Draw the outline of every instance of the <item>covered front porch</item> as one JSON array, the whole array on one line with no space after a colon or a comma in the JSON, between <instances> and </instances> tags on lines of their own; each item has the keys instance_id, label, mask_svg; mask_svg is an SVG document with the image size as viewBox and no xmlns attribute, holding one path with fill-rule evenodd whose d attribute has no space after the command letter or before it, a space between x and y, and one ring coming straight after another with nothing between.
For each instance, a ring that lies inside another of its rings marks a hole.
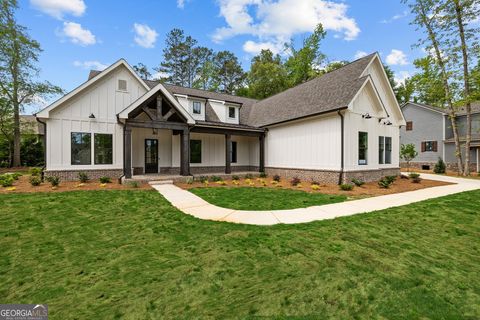
<instances>
[{"instance_id":1,"label":"covered front porch","mask_svg":"<svg viewBox=\"0 0 480 320\"><path fill-rule=\"evenodd\" d=\"M124 175L126 179L153 180L174 179L180 177L220 174L245 173L264 171L265 130L241 125L222 123L214 123L203 121L187 121L186 117L161 91L157 95L145 100L128 113L128 117L124 121Z\"/></svg>"}]
</instances>

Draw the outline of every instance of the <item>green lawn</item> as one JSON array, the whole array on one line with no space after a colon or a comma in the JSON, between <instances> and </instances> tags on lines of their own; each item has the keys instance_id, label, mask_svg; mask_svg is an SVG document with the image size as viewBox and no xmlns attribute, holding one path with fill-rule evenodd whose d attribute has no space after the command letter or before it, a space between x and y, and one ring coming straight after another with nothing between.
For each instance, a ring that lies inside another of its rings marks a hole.
<instances>
[{"instance_id":1,"label":"green lawn","mask_svg":"<svg viewBox=\"0 0 480 320\"><path fill-rule=\"evenodd\" d=\"M345 201L347 196L329 195L318 193L309 193L297 190L263 188L241 187L237 188L217 187L209 188L195 188L188 190L209 202L220 207L242 210L275 210L286 209L303 208L311 206L320 205Z\"/></svg>"},{"instance_id":2,"label":"green lawn","mask_svg":"<svg viewBox=\"0 0 480 320\"><path fill-rule=\"evenodd\" d=\"M78 191L61 193L13 194L0 196L0 303L49 303L50 319L70 319L237 318L260 316L279 318L285 316L340 319L480 319L480 190L423 202L401 208L307 224L260 227L199 220L180 212L167 203L156 191L106 191Z\"/></svg>"}]
</instances>

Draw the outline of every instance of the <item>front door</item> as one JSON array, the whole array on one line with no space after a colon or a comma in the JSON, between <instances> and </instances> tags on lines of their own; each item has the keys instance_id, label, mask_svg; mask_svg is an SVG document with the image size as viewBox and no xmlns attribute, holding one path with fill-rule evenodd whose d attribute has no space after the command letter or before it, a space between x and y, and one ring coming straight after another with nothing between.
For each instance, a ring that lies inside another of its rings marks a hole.
<instances>
[{"instance_id":1,"label":"front door","mask_svg":"<svg viewBox=\"0 0 480 320\"><path fill-rule=\"evenodd\" d=\"M145 173L158 173L158 140L156 139L145 139Z\"/></svg>"}]
</instances>

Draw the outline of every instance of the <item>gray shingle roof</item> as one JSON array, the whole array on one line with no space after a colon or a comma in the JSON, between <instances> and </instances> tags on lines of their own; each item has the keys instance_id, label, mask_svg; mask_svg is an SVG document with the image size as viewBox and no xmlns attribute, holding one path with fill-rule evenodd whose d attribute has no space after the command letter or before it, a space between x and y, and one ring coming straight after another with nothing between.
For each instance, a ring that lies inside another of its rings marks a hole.
<instances>
[{"instance_id":1,"label":"gray shingle roof","mask_svg":"<svg viewBox=\"0 0 480 320\"><path fill-rule=\"evenodd\" d=\"M376 54L372 54L355 61L341 68L282 92L258 102L254 104L247 123L254 126L265 126L332 111L339 110L346 107L351 101L364 83L367 77L359 78L374 56Z\"/></svg>"},{"instance_id":2,"label":"gray shingle roof","mask_svg":"<svg viewBox=\"0 0 480 320\"><path fill-rule=\"evenodd\" d=\"M403 103L402 108L409 104L413 105L417 105L433 111L435 111L443 113L448 113L448 110L445 108L443 108L426 104L415 102L408 102L404 104ZM478 102L472 102L471 105L471 112L474 113L480 113L480 101L476 101ZM466 110L464 106L456 108L456 115L459 116L466 115Z\"/></svg>"}]
</instances>

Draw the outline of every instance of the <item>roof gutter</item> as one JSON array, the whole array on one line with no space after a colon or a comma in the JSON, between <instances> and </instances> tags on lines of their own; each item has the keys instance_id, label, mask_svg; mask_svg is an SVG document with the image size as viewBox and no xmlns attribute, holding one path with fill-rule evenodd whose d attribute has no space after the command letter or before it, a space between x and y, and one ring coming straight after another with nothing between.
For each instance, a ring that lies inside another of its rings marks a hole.
<instances>
[{"instance_id":1,"label":"roof gutter","mask_svg":"<svg viewBox=\"0 0 480 320\"><path fill-rule=\"evenodd\" d=\"M337 112L340 117L341 125L341 156L340 169L339 180L338 184L340 185L343 184L344 164L344 116L341 111L342 110L338 110Z\"/></svg>"},{"instance_id":2,"label":"roof gutter","mask_svg":"<svg viewBox=\"0 0 480 320\"><path fill-rule=\"evenodd\" d=\"M348 109L348 105L343 107L331 110L319 112L295 118L282 121L268 124L258 126L260 127L258 128L266 128L272 126L278 125L294 121L302 120L304 119L313 117L327 114L332 113L336 112L335 111L339 112L343 110Z\"/></svg>"}]
</instances>

